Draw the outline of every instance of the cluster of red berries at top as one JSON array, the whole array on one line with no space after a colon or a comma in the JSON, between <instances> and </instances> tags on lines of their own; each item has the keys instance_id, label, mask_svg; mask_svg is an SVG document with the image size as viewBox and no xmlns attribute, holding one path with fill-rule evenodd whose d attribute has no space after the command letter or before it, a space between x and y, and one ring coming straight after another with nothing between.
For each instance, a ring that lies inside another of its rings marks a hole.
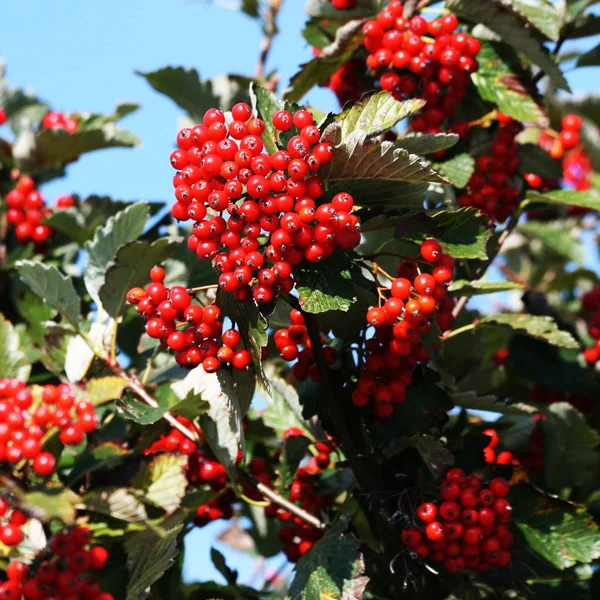
<instances>
[{"instance_id":1,"label":"cluster of red berries at top","mask_svg":"<svg viewBox=\"0 0 600 600\"><path fill-rule=\"evenodd\" d=\"M499 436L496 430L492 428L488 428L482 433L490 438L488 445L483 449L484 458L485 462L490 464L509 465L514 465L519 464L519 462L510 451L498 451L501 441Z\"/></svg>"},{"instance_id":2,"label":"cluster of red berries at top","mask_svg":"<svg viewBox=\"0 0 600 600\"><path fill-rule=\"evenodd\" d=\"M12 190L8 192L6 199L8 208L6 212L7 221L14 229L18 244L26 244L32 241L37 245L41 247L47 242L52 233L52 229L46 224L41 222L51 215L51 209L47 206L41 193L36 189L34 180L28 176L21 176ZM59 210L73 206L74 200L72 196L62 194L57 200L55 208Z\"/></svg>"},{"instance_id":3,"label":"cluster of red berries at top","mask_svg":"<svg viewBox=\"0 0 600 600\"><path fill-rule=\"evenodd\" d=\"M305 259L316 263L327 257L336 249L354 248L360 241L358 218L352 214L353 200L348 194L338 194L331 203L318 205L316 201L323 193L322 179L315 173L333 157L333 146L320 142L321 134L309 112L302 109L292 114L285 110L277 111L271 119L280 140L287 139L286 148L269 155L260 136L265 132L265 122L253 117L251 107L241 102L232 108L233 121L227 125L222 110L211 109L204 114L203 123L180 131L177 138L178 149L171 153L171 164L178 171L173 180L176 200L172 208L173 217L181 221L193 221L192 235L188 239L188 247L202 259L212 261L219 274L219 286L223 291L232 292L240 302L253 296L258 303L272 302L277 291L290 292L294 286L292 267Z\"/></svg>"},{"instance_id":4,"label":"cluster of red berries at top","mask_svg":"<svg viewBox=\"0 0 600 600\"><path fill-rule=\"evenodd\" d=\"M320 381L312 349L303 315L298 309L292 309L290 313L291 326L277 330L274 335L274 342L284 360L288 362L296 361L292 368L292 373L297 380L304 381L310 376L314 381ZM323 344L323 352L326 362L330 366L336 362L337 356L335 349Z\"/></svg>"},{"instance_id":5,"label":"cluster of red berries at top","mask_svg":"<svg viewBox=\"0 0 600 600\"><path fill-rule=\"evenodd\" d=\"M509 550L515 540L507 525L512 516L512 507L506 498L510 490L510 484L503 478L494 478L484 489L480 476L474 475L469 477L460 469L450 469L440 487L440 499L434 502L426 502L417 507L418 526L410 526L402 532L402 540L419 558L442 564L449 573L461 573L466 567L478 572L487 572L492 566L507 567L513 558Z\"/></svg>"},{"instance_id":6,"label":"cluster of red berries at top","mask_svg":"<svg viewBox=\"0 0 600 600\"><path fill-rule=\"evenodd\" d=\"M369 54L366 60L367 67L376 72L384 71L379 78L381 88L389 92L398 100L420 97L427 101L424 112L412 119L411 128L417 132L440 133L445 120L454 115L460 103L465 97L471 74L477 71L478 65L476 57L481 47L479 41L465 33L455 33L458 26L458 18L451 13L430 22L418 14L409 20L403 17L403 7L400 1L392 0L376 19L367 22L363 27L365 38L363 43Z\"/></svg>"},{"instance_id":7,"label":"cluster of red berries at top","mask_svg":"<svg viewBox=\"0 0 600 600\"><path fill-rule=\"evenodd\" d=\"M41 128L44 129L56 130L63 129L68 133L75 133L78 129L79 124L77 119L73 117L67 117L63 112L57 111L48 111L43 118L41 124Z\"/></svg>"},{"instance_id":8,"label":"cluster of red berries at top","mask_svg":"<svg viewBox=\"0 0 600 600\"><path fill-rule=\"evenodd\" d=\"M98 423L93 404L86 400L77 399L73 389L69 384L45 385L36 399L24 382L15 379L0 379L0 463L5 462L15 466L21 460L29 461L35 473L41 476L48 476L53 473L56 465L56 458L50 453L42 450L42 440L51 429L58 429L60 441L65 445L78 447L85 439L86 434L97 429Z\"/></svg>"},{"instance_id":9,"label":"cluster of red berries at top","mask_svg":"<svg viewBox=\"0 0 600 600\"><path fill-rule=\"evenodd\" d=\"M112 595L103 591L93 574L104 569L109 557L108 551L104 547L92 544L92 533L87 527L77 526L68 531L56 534L39 560L29 565L20 561L13 561L8 564L6 571L7 581L0 583L0 599L5 600L51 600L79 598L83 600L114 600Z\"/></svg>"},{"instance_id":10,"label":"cluster of red berries at top","mask_svg":"<svg viewBox=\"0 0 600 600\"><path fill-rule=\"evenodd\" d=\"M303 461L297 470L291 485L289 500L302 508L310 514L318 517L325 508L331 505L333 498L318 492L317 487L319 483L321 473L331 465L331 455L335 448L330 439L328 442L316 442L314 446L317 454ZM278 538L282 545L282 549L289 561L294 563L322 537L322 531L306 523L285 510L273 504L265 508L265 517L277 519L285 524L278 533ZM263 459L253 459L259 463L250 463L251 471L257 478L262 473L266 473L267 465ZM299 428L291 427L286 430L283 435L284 440L305 434Z\"/></svg>"},{"instance_id":11,"label":"cluster of red berries at top","mask_svg":"<svg viewBox=\"0 0 600 600\"><path fill-rule=\"evenodd\" d=\"M22 528L29 520L27 515L17 509L11 509L7 501L0 496L0 542L7 546L16 546L20 544L24 537Z\"/></svg>"},{"instance_id":12,"label":"cluster of red berries at top","mask_svg":"<svg viewBox=\"0 0 600 600\"><path fill-rule=\"evenodd\" d=\"M357 4L358 0L330 0L333 7L339 10L348 10L354 8Z\"/></svg>"},{"instance_id":13,"label":"cluster of red berries at top","mask_svg":"<svg viewBox=\"0 0 600 600\"><path fill-rule=\"evenodd\" d=\"M510 180L519 170L518 144L514 140L523 127L520 123L502 113L497 112L498 128L489 153L477 157L476 168L467 185L468 193L460 195L458 199L459 205L465 207L474 206L491 218L499 222L503 222L518 208L519 200L519 191Z\"/></svg>"},{"instance_id":14,"label":"cluster of red berries at top","mask_svg":"<svg viewBox=\"0 0 600 600\"><path fill-rule=\"evenodd\" d=\"M388 419L393 413L395 405L402 404L406 398L406 390L412 380L413 372L418 362L428 360L428 355L420 342L422 335L430 329L433 319L444 332L449 329L453 321L452 312L454 301L447 294L447 286L452 282L454 259L443 253L441 245L436 240L431 239L423 242L420 249L421 263L431 268L431 273L419 271L414 261L404 261L398 266L398 278L389 277L390 288L380 288L380 298L385 300L381 306L370 308L366 315L367 324L375 328L375 335L366 341L364 367L360 370L351 401L358 407L372 406L375 417L380 420Z\"/></svg>"},{"instance_id":15,"label":"cluster of red berries at top","mask_svg":"<svg viewBox=\"0 0 600 600\"><path fill-rule=\"evenodd\" d=\"M596 285L582 296L581 303L587 325L587 329L589 334L595 341L594 345L584 351L583 356L588 364L595 364L600 358L600 285Z\"/></svg>"},{"instance_id":16,"label":"cluster of red berries at top","mask_svg":"<svg viewBox=\"0 0 600 600\"><path fill-rule=\"evenodd\" d=\"M240 348L241 337L238 331L232 328L223 332L222 315L220 308L214 304L206 306L192 302L197 298L194 292L181 286L166 287L163 283L166 274L162 267L156 266L151 269L150 278L152 282L144 289L139 287L130 289L127 294L127 301L131 304L137 305L137 311L146 321L146 332L151 338L160 340L162 344L174 351L176 360L179 365L192 369L201 364L207 373L214 373L223 365L229 365L238 370L246 369L251 364L251 356L247 350ZM186 325L185 329L178 328L178 324Z\"/></svg>"}]
</instances>

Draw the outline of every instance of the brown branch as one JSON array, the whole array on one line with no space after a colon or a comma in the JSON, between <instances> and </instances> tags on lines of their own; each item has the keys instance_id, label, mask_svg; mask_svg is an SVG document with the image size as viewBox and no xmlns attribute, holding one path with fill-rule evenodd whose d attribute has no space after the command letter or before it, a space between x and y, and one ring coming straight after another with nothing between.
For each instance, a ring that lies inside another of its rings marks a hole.
<instances>
[{"instance_id":1,"label":"brown branch","mask_svg":"<svg viewBox=\"0 0 600 600\"><path fill-rule=\"evenodd\" d=\"M263 17L263 26L264 36L261 44L261 48L259 57L255 72L255 78L258 80L264 80L265 74L266 64L273 45L273 41L278 31L277 24L277 18L284 0L268 0L268 6Z\"/></svg>"}]
</instances>

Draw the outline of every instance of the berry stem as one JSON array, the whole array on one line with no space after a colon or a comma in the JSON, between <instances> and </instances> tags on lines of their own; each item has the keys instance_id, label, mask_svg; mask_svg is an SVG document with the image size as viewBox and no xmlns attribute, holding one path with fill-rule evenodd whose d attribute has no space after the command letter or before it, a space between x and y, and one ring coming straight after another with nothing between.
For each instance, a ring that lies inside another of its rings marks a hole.
<instances>
[{"instance_id":1,"label":"berry stem","mask_svg":"<svg viewBox=\"0 0 600 600\"><path fill-rule=\"evenodd\" d=\"M277 22L277 18L284 0L268 0L266 9L263 16L263 26L264 36L261 45L261 50L255 72L255 78L260 81L264 80L266 65L273 43L274 38L278 32Z\"/></svg>"},{"instance_id":2,"label":"berry stem","mask_svg":"<svg viewBox=\"0 0 600 600\"><path fill-rule=\"evenodd\" d=\"M377 262L373 262L373 273L376 278L378 273L380 273L386 278L390 281L392 281L396 278L393 277L383 269L380 266Z\"/></svg>"},{"instance_id":3,"label":"berry stem","mask_svg":"<svg viewBox=\"0 0 600 600\"><path fill-rule=\"evenodd\" d=\"M218 285L216 284L210 284L212 285L198 286L200 287L190 288L189 287L188 292L195 293L201 292L202 291L206 291L214 289L218 289Z\"/></svg>"}]
</instances>

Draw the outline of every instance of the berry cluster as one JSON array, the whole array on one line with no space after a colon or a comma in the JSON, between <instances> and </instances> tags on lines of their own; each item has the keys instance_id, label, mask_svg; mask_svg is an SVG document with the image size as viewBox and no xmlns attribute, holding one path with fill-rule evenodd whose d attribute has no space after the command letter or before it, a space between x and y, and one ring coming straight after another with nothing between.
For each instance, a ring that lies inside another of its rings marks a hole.
<instances>
[{"instance_id":1,"label":"berry cluster","mask_svg":"<svg viewBox=\"0 0 600 600\"><path fill-rule=\"evenodd\" d=\"M54 536L46 550L43 559L28 565L20 561L11 561L6 569L7 581L0 584L0 597L4 600L32 600L69 599L80 598L86 600L114 600L112 595L103 591L93 574L103 569L109 557L108 551L102 546L92 546L92 532L85 527L78 526L65 533L61 532Z\"/></svg>"},{"instance_id":2,"label":"berry cluster","mask_svg":"<svg viewBox=\"0 0 600 600\"><path fill-rule=\"evenodd\" d=\"M519 191L512 183L510 178L516 174L519 168L518 145L514 139L522 129L522 124L503 114L498 112L498 129L489 154L482 155L477 158L476 169L468 183L468 193L459 196L458 201L462 207L474 206L498 222L503 222L518 208L519 196Z\"/></svg>"},{"instance_id":3,"label":"berry cluster","mask_svg":"<svg viewBox=\"0 0 600 600\"><path fill-rule=\"evenodd\" d=\"M389 288L380 289L381 299L387 293L391 294L381 306L370 308L365 316L368 324L376 329L374 336L365 343L366 356L363 369L359 372L357 384L352 396L353 403L359 407L368 406L372 401L375 418L382 420L391 417L395 405L402 404L406 398L406 389L412 380L412 375L417 363L428 359L427 353L420 343L421 336L431 327L431 323L434 319L443 331L448 330L453 320L452 314L453 300L447 296L447 286L452 282L454 261L450 256L443 253L441 245L434 239L424 241L419 251L424 264L432 268L432 273L418 271L415 261L403 261L398 268L398 278L391 278Z\"/></svg>"},{"instance_id":4,"label":"berry cluster","mask_svg":"<svg viewBox=\"0 0 600 600\"><path fill-rule=\"evenodd\" d=\"M51 453L42 451L42 439L52 428L58 428L60 441L65 445L77 446L83 442L86 434L98 429L98 420L93 406L88 400L77 400L74 391L70 385L64 383L57 386L47 385L43 387L40 400L35 402L31 391L27 389L26 384L16 379L0 379L0 463L5 462L14 465L23 460L29 461L35 473L41 476L48 476L53 473L56 465L56 459Z\"/></svg>"},{"instance_id":5,"label":"berry cluster","mask_svg":"<svg viewBox=\"0 0 600 600\"><path fill-rule=\"evenodd\" d=\"M353 199L349 194L338 194L331 203L317 206L316 201L323 193L322 180L314 173L332 159L332 145L319 142L321 135L309 111L299 110L294 115L284 110L275 113L272 122L280 137L285 133L287 149L265 154L261 135L265 129L264 121L252 117L251 107L241 102L232 108L233 121L226 126L224 113L217 109L207 111L201 124L180 131L177 138L178 149L171 154L171 164L178 171L174 178L176 202L172 208L173 217L181 221L193 220L194 224L187 246L202 259L212 261L220 274L219 287L226 292L233 292L240 301L253 297L259 303L271 303L277 291L289 292L294 286L292 267L302 261L320 262L336 249L354 248L360 241L358 217L352 215ZM294 127L299 135L291 135Z\"/></svg>"},{"instance_id":6,"label":"berry cluster","mask_svg":"<svg viewBox=\"0 0 600 600\"><path fill-rule=\"evenodd\" d=\"M298 467L290 489L290 501L297 504L309 513L318 516L322 510L331 504L333 499L318 492L319 475L330 466L333 447L331 442L317 442L315 445L316 455L311 457ZM278 533L278 538L282 544L282 549L290 562L295 562L323 536L323 532L315 528L295 517L289 512L274 505L265 508L265 515L269 518L275 518L286 524ZM252 473L257 477L264 476L266 469L265 462L260 459L253 459L260 462L250 465ZM284 431L284 439L305 434L299 429L293 427Z\"/></svg>"},{"instance_id":7,"label":"berry cluster","mask_svg":"<svg viewBox=\"0 0 600 600\"><path fill-rule=\"evenodd\" d=\"M309 376L315 381L319 381L319 377L313 353L302 313L298 310L292 309L290 313L290 318L291 324L289 328L280 329L274 333L274 342L279 351L282 358L288 362L297 361L292 368L292 372L295 378L300 381L305 381ZM323 350L326 362L331 366L337 361L337 354L334 348L324 345Z\"/></svg>"},{"instance_id":8,"label":"berry cluster","mask_svg":"<svg viewBox=\"0 0 600 600\"><path fill-rule=\"evenodd\" d=\"M63 129L68 133L75 133L78 129L79 124L77 119L72 117L66 117L61 111L50 111L43 117L40 128L54 130Z\"/></svg>"},{"instance_id":9,"label":"berry cluster","mask_svg":"<svg viewBox=\"0 0 600 600\"><path fill-rule=\"evenodd\" d=\"M162 267L156 266L151 269L150 278L152 282L145 288L133 288L127 292L127 301L137 306L138 313L146 320L146 332L151 338L158 339L164 345L175 352L175 359L179 365L192 369L201 364L207 373L214 373L224 364L239 370L247 369L251 362L251 356L247 350L238 348L241 341L240 333L234 329L223 331L221 310L214 303L205 307L200 304L192 303L196 296L193 290L187 290L182 286L166 287L163 283L166 274ZM178 323L188 325L183 329L178 329Z\"/></svg>"},{"instance_id":10,"label":"berry cluster","mask_svg":"<svg viewBox=\"0 0 600 600\"><path fill-rule=\"evenodd\" d=\"M518 464L518 461L510 451L502 451L498 452L497 449L500 444L500 438L496 430L492 428L488 428L482 433L490 438L490 441L483 451L485 462L490 464L509 465L513 465Z\"/></svg>"},{"instance_id":11,"label":"berry cluster","mask_svg":"<svg viewBox=\"0 0 600 600\"><path fill-rule=\"evenodd\" d=\"M477 56L481 47L479 41L465 33L455 33L459 22L455 15L449 14L430 22L420 16L415 16L408 20L403 17L403 5L399 0L392 0L376 19L367 22L363 28L365 38L363 43L369 54L366 61L366 66L375 72L384 71L379 78L381 88L391 93L399 100L421 96L427 103L424 112L412 119L411 128L417 132L439 133L446 119L454 115L460 103L465 97L471 74L478 70Z\"/></svg>"},{"instance_id":12,"label":"berry cluster","mask_svg":"<svg viewBox=\"0 0 600 600\"><path fill-rule=\"evenodd\" d=\"M0 542L7 546L17 546L23 541L23 537L22 527L26 524L29 519L24 513L16 509L11 510L7 501L0 496Z\"/></svg>"},{"instance_id":13,"label":"berry cluster","mask_svg":"<svg viewBox=\"0 0 600 600\"><path fill-rule=\"evenodd\" d=\"M335 93L341 106L345 105L348 102L357 102L360 98L362 94L361 75L364 69L362 60L358 58L354 58L349 60L336 70L334 74L329 79L326 86ZM316 56L322 52L316 48L312 49Z\"/></svg>"},{"instance_id":14,"label":"berry cluster","mask_svg":"<svg viewBox=\"0 0 600 600\"><path fill-rule=\"evenodd\" d=\"M596 285L589 291L583 294L581 301L582 307L587 325L587 330L590 336L595 340L595 344L591 347L586 349L582 355L588 364L595 364L600 358L600 285Z\"/></svg>"},{"instance_id":15,"label":"berry cluster","mask_svg":"<svg viewBox=\"0 0 600 600\"><path fill-rule=\"evenodd\" d=\"M358 0L330 0L333 7L339 10L348 10L354 8L357 4Z\"/></svg>"},{"instance_id":16,"label":"berry cluster","mask_svg":"<svg viewBox=\"0 0 600 600\"><path fill-rule=\"evenodd\" d=\"M41 222L51 214L51 210L46 206L44 198L36 188L33 179L28 176L21 176L16 185L7 195L7 201L8 209L6 213L7 222L14 227L16 239L19 244L26 244L32 241L41 249L52 234L52 228ZM62 195L57 199L56 209L61 209L73 206L74 200L72 196Z\"/></svg>"},{"instance_id":17,"label":"berry cluster","mask_svg":"<svg viewBox=\"0 0 600 600\"><path fill-rule=\"evenodd\" d=\"M510 490L509 482L501 478L490 480L488 487L483 488L481 478L477 475L469 477L460 469L451 469L440 486L440 501L422 503L416 510L420 525L406 528L402 533L402 541L420 558L443 564L449 573L459 573L467 567L477 572L487 572L492 566L508 567L512 557L509 551L514 539L507 525L511 518L511 506L506 497Z\"/></svg>"}]
</instances>

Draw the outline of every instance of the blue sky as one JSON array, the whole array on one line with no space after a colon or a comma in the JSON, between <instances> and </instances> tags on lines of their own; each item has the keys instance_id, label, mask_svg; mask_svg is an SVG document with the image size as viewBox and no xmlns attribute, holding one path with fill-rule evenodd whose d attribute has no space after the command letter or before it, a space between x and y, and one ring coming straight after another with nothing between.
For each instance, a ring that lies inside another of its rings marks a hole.
<instances>
[{"instance_id":1,"label":"blue sky","mask_svg":"<svg viewBox=\"0 0 600 600\"><path fill-rule=\"evenodd\" d=\"M111 112L116 102L126 100L140 102L142 109L122 122L143 140L141 148L108 150L86 156L69 168L68 178L44 186L43 193L51 204L60 193L77 193L83 196L96 193L126 200L171 200L173 172L168 158L176 136L179 111L168 99L154 92L135 71L151 71L168 65L196 67L205 79L223 72L253 75L261 36L259 27L247 16L199 1L167 0L106 0L94 4L80 0L3 0L0 4L0 54L7 62L7 75L11 82L32 90L58 110L71 111ZM311 58L311 53L300 33L304 21L303 0L284 0L280 21L281 34L275 41L268 68L279 67L284 84L296 72L298 64ZM228 524L219 522L189 535L185 567L186 578L193 580L222 579L213 567L209 557L210 546ZM216 546L226 553L230 566L239 569L242 582L248 582L257 564L255 559L227 549L217 541ZM597 79L597 70L584 69L568 76L574 91L589 90ZM327 90L314 90L307 98L322 110L337 108L333 94ZM585 40L571 46L590 47L598 40ZM279 557L272 563L276 568L282 563Z\"/></svg>"}]
</instances>

